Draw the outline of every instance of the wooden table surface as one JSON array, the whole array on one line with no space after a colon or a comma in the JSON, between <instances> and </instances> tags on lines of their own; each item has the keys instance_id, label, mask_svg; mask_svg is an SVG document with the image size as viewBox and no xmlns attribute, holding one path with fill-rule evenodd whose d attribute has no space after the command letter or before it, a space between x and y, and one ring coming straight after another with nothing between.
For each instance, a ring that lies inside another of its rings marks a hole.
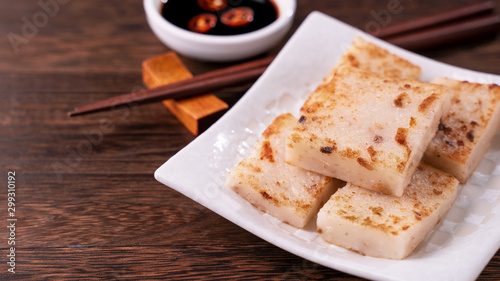
<instances>
[{"instance_id":1,"label":"wooden table surface","mask_svg":"<svg viewBox=\"0 0 500 281\"><path fill-rule=\"evenodd\" d=\"M141 76L141 61L169 50L154 36L146 22L141 0L76 1L64 0L17 1L0 1L0 178L2 182L0 221L8 225L8 175L15 171L15 275L7 271L10 251L9 228L0 227L0 279L35 280L86 279L248 279L351 280L359 278L318 265L293 255L266 242L156 181L153 177L154 170L195 138L160 104L151 104L117 112L105 112L73 118L68 117L67 112L74 107L143 87ZM500 36L493 40L473 42L422 52L425 56L447 63L484 72L500 74ZM371 21L376 20L374 14L387 8L390 1L316 1L298 0L298 10L291 34L311 11L318 10L362 29ZM388 19L391 24L471 1L417 1L401 0L402 11ZM498 251L478 279L500 280L500 254ZM192 73L200 73L223 66L215 63L205 63L181 57ZM232 104L243 94L248 86L241 86L217 92L218 96ZM51 4L47 13L39 3ZM269 52L277 53L282 45Z\"/></svg>"}]
</instances>

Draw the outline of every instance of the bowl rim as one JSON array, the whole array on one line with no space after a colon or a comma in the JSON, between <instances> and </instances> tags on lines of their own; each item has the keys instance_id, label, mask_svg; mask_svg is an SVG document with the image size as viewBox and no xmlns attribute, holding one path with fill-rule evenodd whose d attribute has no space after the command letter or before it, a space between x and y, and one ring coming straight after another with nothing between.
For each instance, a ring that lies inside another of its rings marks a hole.
<instances>
[{"instance_id":1,"label":"bowl rim","mask_svg":"<svg viewBox=\"0 0 500 281\"><path fill-rule=\"evenodd\" d=\"M267 37L274 34L283 28L285 28L293 19L295 15L297 5L296 0L273 0L280 14L276 20L270 24L264 27L254 31L242 34L234 35L214 35L200 34L183 29L167 21L161 16L159 8L163 1L161 0L144 0L143 2L146 16L151 19L152 23L165 30L169 30L171 34L176 36L185 40L194 41L205 44L219 44L223 45L232 44L239 44L256 40Z\"/></svg>"}]
</instances>

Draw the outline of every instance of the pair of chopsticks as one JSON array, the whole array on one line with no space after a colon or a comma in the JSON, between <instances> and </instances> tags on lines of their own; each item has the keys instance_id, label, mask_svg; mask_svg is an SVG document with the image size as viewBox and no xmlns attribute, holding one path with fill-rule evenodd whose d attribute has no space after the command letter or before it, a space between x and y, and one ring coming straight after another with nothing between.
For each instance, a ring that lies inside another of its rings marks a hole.
<instances>
[{"instance_id":1,"label":"pair of chopsticks","mask_svg":"<svg viewBox=\"0 0 500 281\"><path fill-rule=\"evenodd\" d=\"M73 116L102 111L129 105L134 105L155 102L167 99L176 99L187 98L217 90L226 87L235 86L254 81L261 75L274 58L274 56L272 56L228 67L198 75L192 78L169 84L149 89L142 90L114 97L94 103L75 108L69 115Z\"/></svg>"},{"instance_id":2,"label":"pair of chopsticks","mask_svg":"<svg viewBox=\"0 0 500 281\"><path fill-rule=\"evenodd\" d=\"M377 32L372 32L371 34L388 42L408 50L416 51L444 45L449 45L467 40L472 40L484 37L490 35L496 35L500 29L500 16L494 14L495 4L493 1L485 1L462 6L449 10L424 17L404 22L381 29Z\"/></svg>"},{"instance_id":3,"label":"pair of chopsticks","mask_svg":"<svg viewBox=\"0 0 500 281\"><path fill-rule=\"evenodd\" d=\"M500 27L500 16L493 14L495 5L491 0L467 5L443 12L382 28L377 32L371 34L393 44L409 50L419 50L476 38L480 36L497 34ZM154 88L118 96L76 108L68 114L74 116L112 109L124 106L155 102L167 99L181 99L195 96L224 88L254 81L262 74L275 56L260 59L198 75L190 79Z\"/></svg>"}]
</instances>

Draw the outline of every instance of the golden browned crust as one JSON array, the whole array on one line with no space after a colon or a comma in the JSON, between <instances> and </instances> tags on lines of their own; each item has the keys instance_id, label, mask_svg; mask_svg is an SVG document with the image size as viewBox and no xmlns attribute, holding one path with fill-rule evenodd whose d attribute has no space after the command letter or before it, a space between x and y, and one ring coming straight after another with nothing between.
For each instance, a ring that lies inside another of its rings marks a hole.
<instances>
[{"instance_id":1,"label":"golden browned crust","mask_svg":"<svg viewBox=\"0 0 500 281\"><path fill-rule=\"evenodd\" d=\"M438 99L438 95L435 93L433 93L425 99L420 103L418 108L421 113L425 113L427 110L432 104L434 102Z\"/></svg>"},{"instance_id":2,"label":"golden browned crust","mask_svg":"<svg viewBox=\"0 0 500 281\"><path fill-rule=\"evenodd\" d=\"M262 145L260 148L260 160L264 160L265 159L272 163L275 162L273 154L273 150L269 141L264 141L263 140Z\"/></svg>"},{"instance_id":3,"label":"golden browned crust","mask_svg":"<svg viewBox=\"0 0 500 281\"><path fill-rule=\"evenodd\" d=\"M291 133L288 146L292 148L298 143L308 142L311 146L316 147L322 154L330 154L335 153L345 158L354 159L363 167L371 171L377 166L381 167L391 165L400 173L404 172L412 152L411 146L408 142L408 135L411 130L416 129L418 122L417 115L409 117L406 127L399 127L393 137L396 143L404 147L404 152L399 155L387 156L387 152L379 151L380 145L390 140L380 135L375 133L370 140L366 140L366 146L360 150L348 146L344 143L339 145L336 134L326 134L321 129L327 130L333 127L338 123L356 123L358 119L359 101L365 99L369 99L377 93L384 95L395 95L393 99L393 107L404 109L412 104L415 114L427 115L429 108L435 108L434 103L443 100L444 92L443 87L420 82L379 76L373 73L350 67L341 67L328 83L322 83L308 98L301 109L301 117ZM376 132L385 130L382 124L375 124L372 130ZM333 118L332 114L339 112L340 108L346 114ZM360 151L368 151L367 155ZM372 116L375 121L377 116ZM386 114L384 111L378 114ZM393 164L388 164L389 160Z\"/></svg>"},{"instance_id":4,"label":"golden browned crust","mask_svg":"<svg viewBox=\"0 0 500 281\"><path fill-rule=\"evenodd\" d=\"M443 117L436 136L429 146L429 150L441 157L447 157L459 163L466 164L471 155L473 149L483 134L494 113L495 108L500 101L500 86L493 84L482 84L456 80L440 77L434 80L433 83L438 83L445 86L452 91L452 96L450 109Z\"/></svg>"},{"instance_id":5,"label":"golden browned crust","mask_svg":"<svg viewBox=\"0 0 500 281\"><path fill-rule=\"evenodd\" d=\"M262 136L266 139L268 139L273 136L276 135L280 134L282 130L286 127L287 121L288 123L290 119L296 120L295 119L292 114L288 113L286 113L280 115L276 117L272 124L266 128L266 129L262 134Z\"/></svg>"},{"instance_id":6,"label":"golden browned crust","mask_svg":"<svg viewBox=\"0 0 500 281\"><path fill-rule=\"evenodd\" d=\"M402 78L413 80L417 80L421 73L420 67L411 63L407 60L395 55L376 45L367 41L360 37L356 37L353 41L350 48L342 55L337 66L340 67L345 67L345 66L357 68L376 73L384 76ZM327 80L332 77L332 76L335 71L334 69L326 79Z\"/></svg>"},{"instance_id":7,"label":"golden browned crust","mask_svg":"<svg viewBox=\"0 0 500 281\"><path fill-rule=\"evenodd\" d=\"M291 114L287 113L278 116L266 129L254 147L252 155L248 158L242 160L230 173L226 182L234 191L246 199L257 208L265 212L269 211L269 206L286 209L288 213L293 212L296 217L306 218L316 204L323 192L332 183L333 179L284 163L285 137L298 120ZM260 197L256 200L254 196Z\"/></svg>"},{"instance_id":8,"label":"golden browned crust","mask_svg":"<svg viewBox=\"0 0 500 281\"><path fill-rule=\"evenodd\" d=\"M431 167L425 164L421 164L414 175L410 185L401 198L393 197L390 204L386 201L388 197L369 190L357 188L353 188L348 192L343 192L341 196L336 195L331 198L336 201L336 214L342 218L353 223L369 228L377 229L383 232L396 236L402 231L407 231L410 227L414 227L420 221L424 218L429 216L439 208L442 207L438 204L428 204L426 200L433 200L433 202L441 202L456 190L458 182L453 176ZM357 203L351 199L357 197L356 193L363 193L362 199L369 197L373 199L367 199L368 205L362 207L352 204ZM377 197L384 197L384 203L379 206ZM369 210L371 212L360 212L361 209ZM433 188L428 188L431 184ZM391 207L387 209L383 206Z\"/></svg>"}]
</instances>

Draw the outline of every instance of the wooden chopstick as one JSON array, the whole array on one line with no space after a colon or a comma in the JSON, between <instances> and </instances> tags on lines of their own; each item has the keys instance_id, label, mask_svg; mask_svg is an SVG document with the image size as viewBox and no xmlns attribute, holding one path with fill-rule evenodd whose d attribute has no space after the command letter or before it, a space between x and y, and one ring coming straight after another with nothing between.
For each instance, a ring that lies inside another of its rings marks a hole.
<instances>
[{"instance_id":1,"label":"wooden chopstick","mask_svg":"<svg viewBox=\"0 0 500 281\"><path fill-rule=\"evenodd\" d=\"M482 1L475 3L469 4L433 14L388 26L380 29L380 30L372 32L370 34L384 40L387 38L405 34L453 22L464 21L467 19L478 16L490 14L495 10L495 3L492 1Z\"/></svg>"},{"instance_id":2,"label":"wooden chopstick","mask_svg":"<svg viewBox=\"0 0 500 281\"><path fill-rule=\"evenodd\" d=\"M484 37L487 35L497 34L500 29L500 16L496 15L491 15L474 18L463 22L452 23L436 27L397 36L386 38L385 41L411 51L417 51L445 45L449 45L467 40L473 41L473 40Z\"/></svg>"},{"instance_id":3,"label":"wooden chopstick","mask_svg":"<svg viewBox=\"0 0 500 281\"><path fill-rule=\"evenodd\" d=\"M150 103L167 99L175 99L186 98L216 90L226 87L233 86L253 81L261 75L274 58L274 56L272 56L232 66L198 75L192 78L169 84L145 90L142 90L104 100L98 102L77 107L73 111L69 112L69 116L74 116L116 108L126 105Z\"/></svg>"},{"instance_id":4,"label":"wooden chopstick","mask_svg":"<svg viewBox=\"0 0 500 281\"><path fill-rule=\"evenodd\" d=\"M464 6L422 18L417 19L381 29L378 33L372 34L393 44L409 50L417 50L455 42L466 39L474 38L480 35L496 34L500 27L500 17L495 15L479 16L493 11L495 4L491 1L487 1ZM274 58L273 56L229 67L198 75L190 79L158 87L118 96L105 100L75 108L73 111L69 112L69 116L73 116L111 109L126 105L149 103L167 99L175 99L186 98L231 86L253 81L261 75Z\"/></svg>"}]
</instances>

